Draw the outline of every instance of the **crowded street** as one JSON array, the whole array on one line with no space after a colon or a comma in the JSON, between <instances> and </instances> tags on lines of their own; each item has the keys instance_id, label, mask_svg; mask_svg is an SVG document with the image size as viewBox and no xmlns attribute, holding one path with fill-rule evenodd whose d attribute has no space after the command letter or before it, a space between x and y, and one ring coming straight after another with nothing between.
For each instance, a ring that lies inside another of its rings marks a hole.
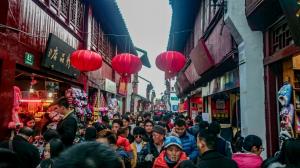
<instances>
[{"instance_id":1,"label":"crowded street","mask_svg":"<svg viewBox=\"0 0 300 168\"><path fill-rule=\"evenodd\" d=\"M300 168L300 0L1 0L0 13L0 168Z\"/></svg>"}]
</instances>

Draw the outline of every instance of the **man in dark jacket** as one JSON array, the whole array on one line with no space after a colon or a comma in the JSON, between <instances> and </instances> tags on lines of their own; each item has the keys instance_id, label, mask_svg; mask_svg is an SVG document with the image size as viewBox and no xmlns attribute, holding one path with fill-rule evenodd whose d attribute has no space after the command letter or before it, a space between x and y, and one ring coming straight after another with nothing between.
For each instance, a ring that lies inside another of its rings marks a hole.
<instances>
[{"instance_id":1,"label":"man in dark jacket","mask_svg":"<svg viewBox=\"0 0 300 168\"><path fill-rule=\"evenodd\" d=\"M61 98L54 103L58 105L58 112L64 115L63 119L58 123L57 128L57 132L58 132L60 136L62 141L66 147L70 147L72 145L76 135L77 127L77 119L75 115L73 110L70 110L70 106L68 102L67 98L63 97Z\"/></svg>"},{"instance_id":2,"label":"man in dark jacket","mask_svg":"<svg viewBox=\"0 0 300 168\"><path fill-rule=\"evenodd\" d=\"M197 167L202 168L202 167L209 168L220 168L218 167L227 168L238 168L236 162L226 157L215 150L217 138L215 134L210 132L207 130L201 130L198 136L197 144L200 151L202 155L201 156L200 160L197 165Z\"/></svg>"},{"instance_id":3,"label":"man in dark jacket","mask_svg":"<svg viewBox=\"0 0 300 168\"><path fill-rule=\"evenodd\" d=\"M199 151L197 150L196 141L195 137L187 132L186 129L186 124L185 120L181 119L177 119L175 122L175 128L174 126L175 135L177 134L181 141L183 148L183 150L186 154L188 156L189 160L196 160L199 155Z\"/></svg>"},{"instance_id":4,"label":"man in dark jacket","mask_svg":"<svg viewBox=\"0 0 300 168\"><path fill-rule=\"evenodd\" d=\"M14 137L12 141L7 141L0 143L0 148L6 148L16 153L16 155L20 162L23 168L33 168L37 167L40 161L40 155L38 149L33 145L29 143L29 141L34 133L34 132L31 128L27 127L22 127L24 128L21 128L18 134Z\"/></svg>"}]
</instances>

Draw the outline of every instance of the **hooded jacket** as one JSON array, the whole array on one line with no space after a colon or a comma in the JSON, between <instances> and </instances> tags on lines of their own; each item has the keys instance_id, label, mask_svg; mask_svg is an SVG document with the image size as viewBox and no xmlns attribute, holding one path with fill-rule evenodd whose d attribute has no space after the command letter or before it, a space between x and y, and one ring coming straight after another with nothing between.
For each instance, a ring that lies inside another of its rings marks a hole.
<instances>
[{"instance_id":1,"label":"hooded jacket","mask_svg":"<svg viewBox=\"0 0 300 168\"><path fill-rule=\"evenodd\" d=\"M197 167L202 168L238 168L237 163L230 159L225 157L225 156L214 150L210 150L202 154L199 161L197 165Z\"/></svg>"},{"instance_id":2,"label":"hooded jacket","mask_svg":"<svg viewBox=\"0 0 300 168\"><path fill-rule=\"evenodd\" d=\"M155 159L153 166L153 168L169 168L169 167L165 159L166 154L166 150L165 150L161 152L159 156ZM180 156L178 161L176 165L172 168L177 168L180 163L185 160L187 160L187 158L186 154L182 151L181 156Z\"/></svg>"},{"instance_id":3,"label":"hooded jacket","mask_svg":"<svg viewBox=\"0 0 300 168\"><path fill-rule=\"evenodd\" d=\"M232 159L238 164L238 168L260 168L263 161L263 159L259 156L255 154L249 153L235 153L234 155L233 153Z\"/></svg>"}]
</instances>

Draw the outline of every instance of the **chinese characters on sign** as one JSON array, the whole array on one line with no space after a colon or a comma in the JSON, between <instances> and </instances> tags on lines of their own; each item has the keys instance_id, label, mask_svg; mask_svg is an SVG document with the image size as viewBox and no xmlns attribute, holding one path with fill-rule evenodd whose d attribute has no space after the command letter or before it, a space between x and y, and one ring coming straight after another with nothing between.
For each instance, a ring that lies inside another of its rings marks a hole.
<instances>
[{"instance_id":1,"label":"chinese characters on sign","mask_svg":"<svg viewBox=\"0 0 300 168\"><path fill-rule=\"evenodd\" d=\"M60 72L73 77L78 77L79 73L79 71L72 67L70 63L70 56L73 51L75 51L75 49L70 46L66 43L54 35L50 33L49 37L45 54L42 64L43 66L49 68L58 72Z\"/></svg>"}]
</instances>

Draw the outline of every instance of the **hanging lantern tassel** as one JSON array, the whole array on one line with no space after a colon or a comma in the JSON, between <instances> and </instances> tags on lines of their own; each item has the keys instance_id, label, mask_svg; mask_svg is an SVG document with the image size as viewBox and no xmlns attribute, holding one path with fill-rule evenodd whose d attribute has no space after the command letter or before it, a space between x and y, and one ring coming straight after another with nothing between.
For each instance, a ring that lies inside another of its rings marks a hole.
<instances>
[{"instance_id":1,"label":"hanging lantern tassel","mask_svg":"<svg viewBox=\"0 0 300 168\"><path fill-rule=\"evenodd\" d=\"M131 81L131 75L122 75L120 79L121 82L130 83Z\"/></svg>"}]
</instances>

